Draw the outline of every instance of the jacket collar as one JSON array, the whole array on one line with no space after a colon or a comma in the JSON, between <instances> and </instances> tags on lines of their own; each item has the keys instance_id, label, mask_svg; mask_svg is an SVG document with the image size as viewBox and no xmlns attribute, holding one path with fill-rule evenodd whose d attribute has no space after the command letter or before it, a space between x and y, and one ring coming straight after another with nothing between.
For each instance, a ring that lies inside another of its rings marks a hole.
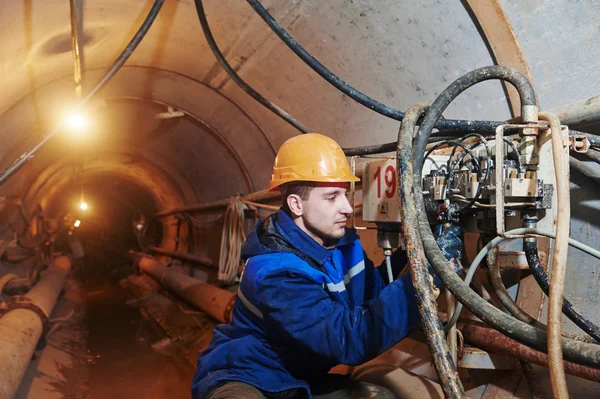
<instances>
[{"instance_id":1,"label":"jacket collar","mask_svg":"<svg viewBox=\"0 0 600 399\"><path fill-rule=\"evenodd\" d=\"M280 209L277 214L276 227L279 232L286 240L291 245L323 266L332 251L324 247L317 242L299 227L294 222L286 212ZM359 238L354 229L346 229L346 233L335 246L336 248L340 246L345 245Z\"/></svg>"}]
</instances>

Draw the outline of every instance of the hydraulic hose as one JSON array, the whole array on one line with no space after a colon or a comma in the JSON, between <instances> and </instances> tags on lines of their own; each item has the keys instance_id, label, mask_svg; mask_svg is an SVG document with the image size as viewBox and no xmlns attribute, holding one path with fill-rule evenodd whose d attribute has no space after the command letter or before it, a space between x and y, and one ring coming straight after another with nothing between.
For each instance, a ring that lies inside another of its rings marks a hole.
<instances>
[{"instance_id":1,"label":"hydraulic hose","mask_svg":"<svg viewBox=\"0 0 600 399\"><path fill-rule=\"evenodd\" d=\"M443 333L436 302L428 281L429 272L418 229L417 212L414 202L409 200L413 191L413 185L412 144L416 123L426 106L421 104L417 104L409 108L399 130L397 146L398 184L403 235L405 239L412 280L416 295L420 316L432 358L444 393L447 398L465 398L464 390L459 377Z\"/></svg>"},{"instance_id":2,"label":"hydraulic hose","mask_svg":"<svg viewBox=\"0 0 600 399\"><path fill-rule=\"evenodd\" d=\"M447 288L474 314L482 320L515 340L542 351L546 351L546 332L515 319L484 301L465 284L456 274L438 247L430 227L425 210L423 194L421 189L414 189L414 196L419 222L419 227L426 255L430 263ZM493 79L503 79L508 81L516 87L521 98L522 108L536 105L533 89L524 77L512 69L500 66L493 66L478 69L459 78L443 91L431 106L429 111L421 123L414 147L414 183L416 188L421 186L421 173L425 148L436 122L446 108L460 93L478 82ZM596 345L577 341L569 338L563 338L563 345L564 354L567 359L578 363L595 367L600 367L600 347Z\"/></svg>"},{"instance_id":3,"label":"hydraulic hose","mask_svg":"<svg viewBox=\"0 0 600 399\"><path fill-rule=\"evenodd\" d=\"M539 118L549 123L556 181L557 203L556 236L554 249L550 289L548 297L549 302L548 313L548 355L552 389L555 397L563 399L569 399L563 362L562 339L562 307L567 259L570 219L570 182L566 156L562 137L560 120L552 113L539 113Z\"/></svg>"},{"instance_id":4,"label":"hydraulic hose","mask_svg":"<svg viewBox=\"0 0 600 399\"><path fill-rule=\"evenodd\" d=\"M547 275L540 261L537 245L537 239L532 237L533 238L525 238L523 244L523 249L525 253L529 267L538 284L547 296L548 295L550 283ZM579 310L575 308L571 302L567 299L563 297L562 309L564 314L580 328L597 341L600 342L600 328L582 315Z\"/></svg>"},{"instance_id":5,"label":"hydraulic hose","mask_svg":"<svg viewBox=\"0 0 600 399\"><path fill-rule=\"evenodd\" d=\"M476 256L467 271L464 282L468 287L474 279L475 274L482 261L491 249L507 238L499 236L490 241ZM530 227L515 229L505 232L506 236L529 235L539 235L554 238L556 237L554 233ZM569 245L599 259L600 259L600 251L594 249L573 239L569 239ZM461 312L463 307L462 303L459 303L456 308L445 328L446 331L455 324ZM546 281L546 284L549 288L548 278L540 264L541 270ZM539 258L536 251L537 261L539 265ZM533 238L527 238L524 240L529 240ZM597 330L599 328L594 326Z\"/></svg>"},{"instance_id":6,"label":"hydraulic hose","mask_svg":"<svg viewBox=\"0 0 600 399\"><path fill-rule=\"evenodd\" d=\"M488 277L496 295L504 307L516 318L528 324L543 329L547 327L528 314L519 307L511 297L503 283L500 271L499 262L495 261L488 264Z\"/></svg>"},{"instance_id":7,"label":"hydraulic hose","mask_svg":"<svg viewBox=\"0 0 600 399\"><path fill-rule=\"evenodd\" d=\"M76 111L80 110L93 96L109 82L124 64L145 36L156 18L165 0L155 0L151 10L134 36L122 52L108 69L97 84L84 98L75 108ZM0 186L4 183L30 159L34 156L37 151L48 141L62 129L66 122L62 121L34 147L18 159L10 166L5 171L0 174Z\"/></svg>"},{"instance_id":8,"label":"hydraulic hose","mask_svg":"<svg viewBox=\"0 0 600 399\"><path fill-rule=\"evenodd\" d=\"M245 92L258 102L302 133L308 133L312 131L287 112L267 99L255 90L237 74L237 73L229 64L220 50L213 36L208 23L204 9L202 0L195 0L196 9L200 22L203 31L210 48L219 63L233 81Z\"/></svg>"}]
</instances>

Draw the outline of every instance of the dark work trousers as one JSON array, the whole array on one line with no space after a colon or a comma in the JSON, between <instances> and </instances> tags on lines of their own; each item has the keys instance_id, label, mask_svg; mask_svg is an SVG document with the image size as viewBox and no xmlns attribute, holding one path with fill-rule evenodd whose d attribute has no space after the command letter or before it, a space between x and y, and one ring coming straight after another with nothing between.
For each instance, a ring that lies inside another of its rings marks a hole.
<instances>
[{"instance_id":1,"label":"dark work trousers","mask_svg":"<svg viewBox=\"0 0 600 399\"><path fill-rule=\"evenodd\" d=\"M311 392L314 399L393 399L397 397L389 390L380 386L370 383L353 380L347 377L338 375L330 375L317 387L312 387ZM255 399L291 399L302 398L305 390L293 389L276 393L271 393L259 390L251 385L240 382L228 382L210 392L206 399L236 399L240 398Z\"/></svg>"}]
</instances>

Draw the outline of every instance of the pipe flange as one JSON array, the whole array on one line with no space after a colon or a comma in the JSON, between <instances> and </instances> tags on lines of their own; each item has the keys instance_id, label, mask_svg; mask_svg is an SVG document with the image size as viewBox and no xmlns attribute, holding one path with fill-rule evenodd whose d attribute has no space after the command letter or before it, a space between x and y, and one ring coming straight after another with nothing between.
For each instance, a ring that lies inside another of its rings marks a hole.
<instances>
[{"instance_id":1,"label":"pipe flange","mask_svg":"<svg viewBox=\"0 0 600 399\"><path fill-rule=\"evenodd\" d=\"M0 303L0 319L8 313L13 310L20 309L26 309L31 311L35 313L39 316L42 323L42 338L47 332L50 324L49 319L45 312L38 306L33 302L33 300L25 296L14 296L10 298L10 299Z\"/></svg>"}]
</instances>

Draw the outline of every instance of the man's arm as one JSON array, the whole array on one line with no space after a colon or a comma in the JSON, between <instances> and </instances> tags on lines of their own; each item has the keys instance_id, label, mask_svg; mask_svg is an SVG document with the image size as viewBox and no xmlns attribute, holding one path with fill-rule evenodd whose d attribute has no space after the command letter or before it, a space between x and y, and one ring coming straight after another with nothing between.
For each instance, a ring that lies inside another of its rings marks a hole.
<instances>
[{"instance_id":1,"label":"man's arm","mask_svg":"<svg viewBox=\"0 0 600 399\"><path fill-rule=\"evenodd\" d=\"M271 338L294 345L301 345L318 354L335 360L344 364L361 364L373 358L395 344L406 336L412 329L420 327L420 321L413 289L409 276L396 280L380 293L378 298L368 301L363 305L350 310L332 300L326 292L307 275L294 269L277 269L262 277L253 292L243 292L244 296L258 309L265 323L267 333Z\"/></svg>"},{"instance_id":2,"label":"man's arm","mask_svg":"<svg viewBox=\"0 0 600 399\"><path fill-rule=\"evenodd\" d=\"M380 293L389 283L385 259L379 267L375 267L372 261L368 258L366 253L364 253L365 267L366 276L365 297L366 300L377 298ZM403 269L408 263L408 259L405 251L400 248L393 252L391 256L392 274L394 277L398 276ZM407 281L410 283L410 277Z\"/></svg>"}]
</instances>

